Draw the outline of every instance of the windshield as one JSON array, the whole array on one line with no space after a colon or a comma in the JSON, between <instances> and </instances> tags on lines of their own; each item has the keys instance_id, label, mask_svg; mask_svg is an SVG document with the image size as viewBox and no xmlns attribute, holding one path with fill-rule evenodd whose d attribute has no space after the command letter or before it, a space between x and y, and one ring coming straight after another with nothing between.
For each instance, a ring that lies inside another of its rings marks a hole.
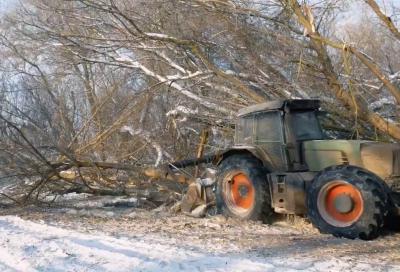
<instances>
[{"instance_id":1,"label":"windshield","mask_svg":"<svg viewBox=\"0 0 400 272\"><path fill-rule=\"evenodd\" d=\"M316 140L323 139L323 134L317 117L315 111L305 111L303 112L292 112L291 115L292 125L296 139L296 140L300 141L309 140Z\"/></svg>"}]
</instances>

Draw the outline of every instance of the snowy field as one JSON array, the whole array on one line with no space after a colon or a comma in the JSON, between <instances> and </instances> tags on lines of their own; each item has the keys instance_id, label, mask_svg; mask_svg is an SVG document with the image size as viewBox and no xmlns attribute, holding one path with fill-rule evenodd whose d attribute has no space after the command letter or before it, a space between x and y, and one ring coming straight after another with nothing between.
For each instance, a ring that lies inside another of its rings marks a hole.
<instances>
[{"instance_id":1,"label":"snowy field","mask_svg":"<svg viewBox=\"0 0 400 272\"><path fill-rule=\"evenodd\" d=\"M308 222L301 218L294 218L294 221L278 219L271 226L260 222L244 222L215 215L204 218L195 218L173 213L168 208L161 206L155 209L141 208L137 199L133 197L94 196L83 194L70 194L58 198L49 206L28 206L24 207L0 205L0 272L7 271L97 271L101 272L122 271L331 271L400 271L400 233L389 233L374 241L351 240L334 238L330 235L321 235Z\"/></svg>"},{"instance_id":2,"label":"snowy field","mask_svg":"<svg viewBox=\"0 0 400 272\"><path fill-rule=\"evenodd\" d=\"M189 237L184 241L179 241L179 236L166 235L164 230L146 232L144 224L149 222L138 222L138 232L134 235L124 235L124 228L120 227L122 233L103 232L94 226L91 231L76 222L67 226L60 221L49 223L41 219L33 221L24 219L18 216L0 216L0 271L400 271L400 262L396 263L351 254L347 257L338 257L333 254L324 254L318 257L318 252L312 252L308 258L297 254L283 254L267 256L259 250L242 251L237 245L230 245L225 242L225 246L212 248L205 240L203 247ZM278 235L285 234L277 229L268 229L269 233ZM130 222L129 228L136 225L134 217ZM117 228L121 222L110 219ZM100 221L98 224L109 229L110 227ZM333 242L328 239L327 246ZM208 226L214 226L209 221ZM170 221L178 224L178 221ZM149 231L153 225L149 225ZM247 239L245 233L243 239ZM132 234L136 231L131 229ZM288 247L287 252L291 252Z\"/></svg>"}]
</instances>

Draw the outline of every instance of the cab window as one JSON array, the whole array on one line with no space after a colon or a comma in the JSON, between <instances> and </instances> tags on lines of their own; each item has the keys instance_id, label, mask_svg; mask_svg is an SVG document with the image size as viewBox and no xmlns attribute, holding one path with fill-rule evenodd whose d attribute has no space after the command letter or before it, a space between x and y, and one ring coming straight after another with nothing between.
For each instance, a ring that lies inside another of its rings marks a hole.
<instances>
[{"instance_id":1,"label":"cab window","mask_svg":"<svg viewBox=\"0 0 400 272\"><path fill-rule=\"evenodd\" d=\"M323 133L320 126L319 121L314 111L302 111L298 112L291 112L291 119L293 131L297 141L313 140L318 140L323 139Z\"/></svg>"}]
</instances>

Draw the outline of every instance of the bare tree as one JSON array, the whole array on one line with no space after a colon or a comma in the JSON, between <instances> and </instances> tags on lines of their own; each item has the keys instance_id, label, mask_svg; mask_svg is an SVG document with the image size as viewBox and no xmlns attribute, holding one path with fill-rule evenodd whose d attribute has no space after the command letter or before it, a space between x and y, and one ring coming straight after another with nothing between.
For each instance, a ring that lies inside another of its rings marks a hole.
<instances>
[{"instance_id":1,"label":"bare tree","mask_svg":"<svg viewBox=\"0 0 400 272\"><path fill-rule=\"evenodd\" d=\"M0 35L0 54L7 60L1 63L0 122L2 137L0 145L1 172L4 178L25 186L21 193L26 199L50 191L66 191L78 188L93 192L122 193L127 191L126 183L118 180L119 171L129 171L129 177L144 185L143 169L150 165L157 166L179 159L197 155L196 149L202 130L211 128L211 132L205 152L212 152L226 147L232 140L235 114L238 109L252 104L274 99L319 97L332 112L328 126L348 131L351 138L353 129L368 137L376 137L376 127L380 136L399 139L400 129L395 120L388 120L369 106L376 101L378 89L396 101L400 99L399 88L391 73L381 67L381 56L365 53L369 50L361 44L339 42L333 33L334 19L342 4L338 1L323 1L309 8L294 1L191 1L68 0L27 0L3 20ZM65 174L67 170L75 173L72 178ZM339 121L346 120L346 126Z\"/></svg>"}]
</instances>

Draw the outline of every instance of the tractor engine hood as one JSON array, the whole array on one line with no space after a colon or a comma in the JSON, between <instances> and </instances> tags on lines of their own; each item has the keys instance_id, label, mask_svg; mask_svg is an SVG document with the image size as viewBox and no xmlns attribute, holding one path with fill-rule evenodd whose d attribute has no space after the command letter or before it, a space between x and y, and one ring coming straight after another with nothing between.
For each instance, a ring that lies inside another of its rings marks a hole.
<instances>
[{"instance_id":1,"label":"tractor engine hood","mask_svg":"<svg viewBox=\"0 0 400 272\"><path fill-rule=\"evenodd\" d=\"M307 141L303 143L303 150L305 159L310 171L320 171L325 168L334 165L347 164L361 167L374 173L386 181L389 178L400 176L400 144L376 142L371 141L349 140L314 140L312 141Z\"/></svg>"}]
</instances>

